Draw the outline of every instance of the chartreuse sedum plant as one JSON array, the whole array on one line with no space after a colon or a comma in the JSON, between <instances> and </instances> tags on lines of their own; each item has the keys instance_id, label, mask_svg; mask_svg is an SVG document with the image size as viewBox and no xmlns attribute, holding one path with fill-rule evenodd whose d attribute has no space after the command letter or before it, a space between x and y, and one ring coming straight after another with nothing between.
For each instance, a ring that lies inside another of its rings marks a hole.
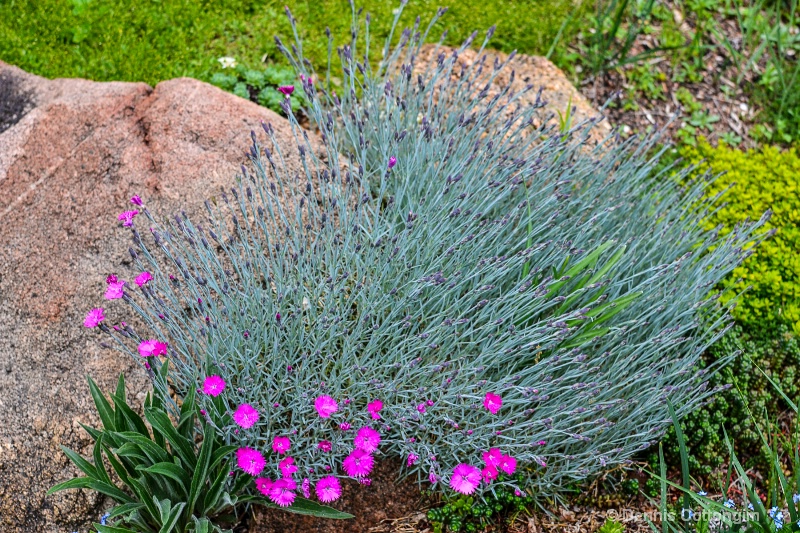
<instances>
[{"instance_id":1,"label":"chartreuse sedum plant","mask_svg":"<svg viewBox=\"0 0 800 533\"><path fill-rule=\"evenodd\" d=\"M179 407L166 394L168 364L161 365L158 374L151 374L156 384L152 395L148 394L144 403L144 419L127 404L124 376L120 375L117 387L109 402L90 377L89 387L102 424L100 429L82 425L94 441L92 460L87 460L74 451L62 446L64 452L84 475L53 486L49 493L70 489L90 489L108 496L116 505L93 527L100 533L192 532L197 533L220 532L235 525L250 503L275 506L261 495L250 495L246 489L253 480L248 474L234 471L232 454L237 447L223 444L210 420L205 420L196 404L194 390L189 390ZM291 511L330 518L349 518L346 514L308 500L297 500Z\"/></svg>"},{"instance_id":2,"label":"chartreuse sedum plant","mask_svg":"<svg viewBox=\"0 0 800 533\"><path fill-rule=\"evenodd\" d=\"M723 237L701 225L717 202L703 197L711 178L703 174L687 184L651 172L657 160L646 158L652 142L617 144L613 138L593 149L587 141L592 123L573 125L568 135L533 122L542 105L520 105L533 86L517 93L490 85L507 63L462 65L458 56L473 40L425 65L416 61L426 33L415 26L387 43L378 67L369 64L368 25L355 21L349 42L338 49L343 92L330 91L302 57L302 42L283 49L297 70L319 135L312 139L287 112L296 145L279 144L272 124L252 135L251 164L243 169L234 187L207 201L205 216L162 219L142 206L119 216L132 230L136 284L111 277L108 295L125 303L152 331L142 337L129 326L103 327L124 351L155 369L169 359L172 385L180 395L202 387L196 401L208 412L222 441L237 447L237 470L256 476L255 486L277 504L289 506L299 492L329 503L340 497L342 476L367 481L377 457L400 457L404 473L445 492L478 495L502 485L541 497L557 494L570 483L622 462L659 439L670 422L666 400L670 398L681 416L708 399L707 372L696 367L701 354L724 331L729 315L713 288L748 255L747 244L759 240L758 223L744 223ZM92 311L86 325L97 325L103 311Z\"/></svg>"}]
</instances>

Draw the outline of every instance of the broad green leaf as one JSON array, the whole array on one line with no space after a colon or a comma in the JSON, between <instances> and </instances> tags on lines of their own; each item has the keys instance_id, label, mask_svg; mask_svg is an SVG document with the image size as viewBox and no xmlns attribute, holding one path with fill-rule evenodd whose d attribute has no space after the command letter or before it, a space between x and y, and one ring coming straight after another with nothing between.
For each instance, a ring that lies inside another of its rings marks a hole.
<instances>
[{"instance_id":1,"label":"broad green leaf","mask_svg":"<svg viewBox=\"0 0 800 533\"><path fill-rule=\"evenodd\" d=\"M116 526L112 526L102 525L94 522L93 526L97 531L99 533L138 533L137 531L121 527Z\"/></svg>"},{"instance_id":2,"label":"broad green leaf","mask_svg":"<svg viewBox=\"0 0 800 533\"><path fill-rule=\"evenodd\" d=\"M210 425L206 425L202 443L192 479L188 502L188 507L191 512L195 509L195 505L202 491L206 489L205 485L208 474L213 451L214 443L216 436L215 431Z\"/></svg>"},{"instance_id":3,"label":"broad green leaf","mask_svg":"<svg viewBox=\"0 0 800 533\"><path fill-rule=\"evenodd\" d=\"M93 480L89 484L89 488L106 495L110 497L119 503L133 503L134 499L113 484L111 484Z\"/></svg>"},{"instance_id":4,"label":"broad green leaf","mask_svg":"<svg viewBox=\"0 0 800 533\"><path fill-rule=\"evenodd\" d=\"M129 430L137 432L149 438L150 434L144 422L139 415L134 412L127 404L124 396L117 396L116 394L111 398L114 402L117 412L122 414L124 418L127 422L127 426Z\"/></svg>"},{"instance_id":5,"label":"broad green leaf","mask_svg":"<svg viewBox=\"0 0 800 533\"><path fill-rule=\"evenodd\" d=\"M284 508L280 508L284 511L300 514L332 519L346 519L353 518L353 515L339 511L333 508L299 497L297 497L291 507ZM263 497L252 495L242 495L236 500L239 502L248 502L270 507L276 508L277 506L267 499Z\"/></svg>"},{"instance_id":6,"label":"broad green leaf","mask_svg":"<svg viewBox=\"0 0 800 533\"><path fill-rule=\"evenodd\" d=\"M610 328L605 327L603 328L594 328L581 333L577 335L569 341L560 346L564 348L572 348L580 346L588 342L609 332Z\"/></svg>"},{"instance_id":7,"label":"broad green leaf","mask_svg":"<svg viewBox=\"0 0 800 533\"><path fill-rule=\"evenodd\" d=\"M93 450L93 456L94 464L97 475L96 477L101 481L110 484L112 483L110 477L106 471L103 460L103 444L104 436L102 433L95 443Z\"/></svg>"},{"instance_id":8,"label":"broad green leaf","mask_svg":"<svg viewBox=\"0 0 800 533\"><path fill-rule=\"evenodd\" d=\"M193 441L196 424L195 423L195 388L191 387L183 400L180 410L180 417L178 423L178 432L186 438Z\"/></svg>"},{"instance_id":9,"label":"broad green leaf","mask_svg":"<svg viewBox=\"0 0 800 533\"><path fill-rule=\"evenodd\" d=\"M84 473L91 478L96 479L100 479L96 468L79 454L68 448L62 445L60 447L64 454Z\"/></svg>"},{"instance_id":10,"label":"broad green leaf","mask_svg":"<svg viewBox=\"0 0 800 533\"><path fill-rule=\"evenodd\" d=\"M109 462L117 475L124 484L128 485L128 476L134 474L135 470L132 466L130 469L125 466L122 461L118 460L112 451L108 447L104 447L107 459L109 460Z\"/></svg>"},{"instance_id":11,"label":"broad green leaf","mask_svg":"<svg viewBox=\"0 0 800 533\"><path fill-rule=\"evenodd\" d=\"M192 518L194 522L194 533L209 533L210 529L209 529L211 525L208 519L204 518L199 519L193 516Z\"/></svg>"},{"instance_id":12,"label":"broad green leaf","mask_svg":"<svg viewBox=\"0 0 800 533\"><path fill-rule=\"evenodd\" d=\"M137 470L167 477L179 483L183 491L185 497L188 493L188 486L190 479L187 471L174 463L166 462L161 462L148 467L138 466Z\"/></svg>"},{"instance_id":13,"label":"broad green leaf","mask_svg":"<svg viewBox=\"0 0 800 533\"><path fill-rule=\"evenodd\" d=\"M170 458L169 453L164 448L160 447L154 442L148 438L136 432L123 432L115 434L128 443L129 444L133 444L141 449L153 464L160 462L169 462Z\"/></svg>"},{"instance_id":14,"label":"broad green leaf","mask_svg":"<svg viewBox=\"0 0 800 533\"><path fill-rule=\"evenodd\" d=\"M91 436L93 440L97 440L99 438L102 433L102 431L96 429L90 426L81 423L82 428Z\"/></svg>"},{"instance_id":15,"label":"broad green leaf","mask_svg":"<svg viewBox=\"0 0 800 533\"><path fill-rule=\"evenodd\" d=\"M108 514L108 519L112 519L120 516L124 516L130 513L145 508L144 504L136 502L118 505L111 509Z\"/></svg>"},{"instance_id":16,"label":"broad green leaf","mask_svg":"<svg viewBox=\"0 0 800 533\"><path fill-rule=\"evenodd\" d=\"M65 490L78 489L84 489L89 488L89 484L91 483L92 479L88 477L78 477L58 484L49 489L46 494L48 495Z\"/></svg>"},{"instance_id":17,"label":"broad green leaf","mask_svg":"<svg viewBox=\"0 0 800 533\"><path fill-rule=\"evenodd\" d=\"M155 505L152 500L152 496L147 489L142 483L141 479L135 479L131 477L129 480L129 485L136 495L138 499L144 506L152 519L157 519L160 515L159 509Z\"/></svg>"},{"instance_id":18,"label":"broad green leaf","mask_svg":"<svg viewBox=\"0 0 800 533\"><path fill-rule=\"evenodd\" d=\"M232 454L237 450L237 446L223 446L214 451L212 458L209 468L211 470L215 469L219 464L222 461L226 459L230 459Z\"/></svg>"},{"instance_id":19,"label":"broad green leaf","mask_svg":"<svg viewBox=\"0 0 800 533\"><path fill-rule=\"evenodd\" d=\"M168 517L162 521L162 526L159 531L159 533L171 533L176 524L181 516L181 514L186 505L186 502L180 502L173 507L170 512Z\"/></svg>"},{"instance_id":20,"label":"broad green leaf","mask_svg":"<svg viewBox=\"0 0 800 533\"><path fill-rule=\"evenodd\" d=\"M88 380L90 391L92 396L103 426L106 430L115 431L117 426L114 423L115 416L114 411L110 404L94 381L89 376Z\"/></svg>"},{"instance_id":21,"label":"broad green leaf","mask_svg":"<svg viewBox=\"0 0 800 533\"><path fill-rule=\"evenodd\" d=\"M220 468L215 479L211 480L211 485L205 493L201 510L203 514L209 513L218 503L225 488L226 482L229 476L229 471L225 468Z\"/></svg>"},{"instance_id":22,"label":"broad green leaf","mask_svg":"<svg viewBox=\"0 0 800 533\"><path fill-rule=\"evenodd\" d=\"M149 409L145 411L145 416L150 423L154 430L162 433L173 448L176 453L180 456L185 465L193 469L197 463L193 443L178 433L172 422L164 412Z\"/></svg>"}]
</instances>

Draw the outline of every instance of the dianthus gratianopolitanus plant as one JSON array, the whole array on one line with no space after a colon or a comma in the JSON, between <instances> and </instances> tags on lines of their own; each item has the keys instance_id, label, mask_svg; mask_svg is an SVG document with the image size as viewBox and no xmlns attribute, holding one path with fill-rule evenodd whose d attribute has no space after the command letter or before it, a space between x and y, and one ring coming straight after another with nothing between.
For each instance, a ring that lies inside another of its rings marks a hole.
<instances>
[{"instance_id":1,"label":"dianthus gratianopolitanus plant","mask_svg":"<svg viewBox=\"0 0 800 533\"><path fill-rule=\"evenodd\" d=\"M369 65L369 16L364 39L361 22L354 23L349 44L339 48L342 87L326 86L302 56L302 42L283 49L298 71L321 142L312 141L287 109L297 147L278 146L272 126L264 123L266 142L252 133L251 166L243 168L235 187L206 203L207 217L192 219L184 213L162 222L144 207L120 216L132 228L134 247L129 251L139 269L135 285L114 277L109 280L110 297L119 296L153 331L142 339L128 326L105 327L96 314L86 319L113 335L121 349L157 369L162 355L172 361L173 387L182 392L200 388L199 402L225 442L237 446L238 467L256 477L255 487L280 505L290 505L296 493L334 502L341 494L340 477L351 476L366 484L377 456L401 457L406 472L445 491L480 493L524 475L532 495L555 495L569 482L621 463L659 439L670 423L667 399L684 415L708 398L707 371L698 368L699 355L724 331L729 316L713 289L750 251L762 221L741 225L723 239L700 224L719 200L703 196L711 176L689 182L686 176L653 175L652 140L622 143L614 137L594 148L587 142L592 120L565 131L532 125L543 104L528 106L508 88L492 91L490 83L508 64L479 61L463 67L458 57L473 41L424 65L416 60L428 31L404 30L393 49L388 42L377 70ZM286 169L290 155L303 163L300 176Z\"/></svg>"}]
</instances>

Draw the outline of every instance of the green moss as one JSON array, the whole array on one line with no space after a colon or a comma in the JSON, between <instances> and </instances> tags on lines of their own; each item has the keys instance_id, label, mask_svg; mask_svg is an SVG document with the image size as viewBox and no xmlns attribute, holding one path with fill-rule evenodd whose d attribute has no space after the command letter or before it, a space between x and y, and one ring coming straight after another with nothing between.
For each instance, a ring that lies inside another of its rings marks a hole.
<instances>
[{"instance_id":1,"label":"green moss","mask_svg":"<svg viewBox=\"0 0 800 533\"><path fill-rule=\"evenodd\" d=\"M773 212L767 227L776 230L776 234L758 247L753 255L733 272L727 284L738 292L748 287L753 287L741 299L733 315L743 324L756 324L775 318L790 324L795 333L800 333L800 228L800 156L795 149L782 151L770 146L746 152L722 145L716 148L701 140L696 147L687 146L681 149L681 155L691 162L699 164L702 171L708 168L726 173L714 184L712 194L731 186L724 198L728 204L718 211L708 222L710 228L722 223L724 232L730 232L736 224L748 218L757 218L768 209Z\"/></svg>"},{"instance_id":2,"label":"green moss","mask_svg":"<svg viewBox=\"0 0 800 533\"><path fill-rule=\"evenodd\" d=\"M175 77L186 76L207 80L218 70L217 57L233 56L243 65L254 67L262 63L262 59L282 61L273 39L274 34L291 37L291 29L282 10L287 3L301 24L305 55L320 67L327 61L327 40L323 31L329 25L339 44L348 36L352 13L346 0L318 0L313 2L253 0L143 0L132 2L125 0L5 0L0 3L0 59L45 77L83 77L100 81L144 81L150 84ZM448 28L450 43L459 43L474 30L484 30L495 23L498 27L492 46L505 51L516 49L525 53L546 53L564 21L576 7L570 0L499 0L491 2L476 0L451 2L451 9L434 31L434 36ZM372 32L382 38L388 33L398 1L371 0L357 3L373 14ZM408 26L417 15L428 21L441 3L431 0L410 0L401 21ZM569 42L577 28L571 24L564 33L560 42Z\"/></svg>"}]
</instances>

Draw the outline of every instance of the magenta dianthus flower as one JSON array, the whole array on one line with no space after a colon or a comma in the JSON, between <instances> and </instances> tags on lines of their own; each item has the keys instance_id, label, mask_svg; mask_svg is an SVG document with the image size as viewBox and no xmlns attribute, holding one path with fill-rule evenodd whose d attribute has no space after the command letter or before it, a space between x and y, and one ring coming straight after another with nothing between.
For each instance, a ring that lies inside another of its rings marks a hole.
<instances>
[{"instance_id":1,"label":"magenta dianthus flower","mask_svg":"<svg viewBox=\"0 0 800 533\"><path fill-rule=\"evenodd\" d=\"M301 484L301 490L304 498L308 499L310 496L310 481L308 478L304 478Z\"/></svg>"},{"instance_id":2,"label":"magenta dianthus flower","mask_svg":"<svg viewBox=\"0 0 800 533\"><path fill-rule=\"evenodd\" d=\"M314 406L318 413L320 417L325 418L329 418L332 414L338 410L338 404L331 396L323 395L316 398Z\"/></svg>"},{"instance_id":3,"label":"magenta dianthus flower","mask_svg":"<svg viewBox=\"0 0 800 533\"><path fill-rule=\"evenodd\" d=\"M85 318L83 325L88 328L92 328L96 327L105 319L104 314L104 310L101 308L96 308L89 311Z\"/></svg>"},{"instance_id":4,"label":"magenta dianthus flower","mask_svg":"<svg viewBox=\"0 0 800 533\"><path fill-rule=\"evenodd\" d=\"M118 282L118 277L115 275L117 274L109 274L106 279L106 282L107 284L116 283Z\"/></svg>"},{"instance_id":5,"label":"magenta dianthus flower","mask_svg":"<svg viewBox=\"0 0 800 533\"><path fill-rule=\"evenodd\" d=\"M118 216L118 220L123 221L123 226L128 227L132 226L134 217L138 215L140 211L134 210L124 211Z\"/></svg>"},{"instance_id":6,"label":"magenta dianthus flower","mask_svg":"<svg viewBox=\"0 0 800 533\"><path fill-rule=\"evenodd\" d=\"M294 460L292 457L288 456L279 462L279 468L283 477L291 477L294 473L298 471L298 467L294 464Z\"/></svg>"},{"instance_id":7,"label":"magenta dianthus flower","mask_svg":"<svg viewBox=\"0 0 800 533\"><path fill-rule=\"evenodd\" d=\"M367 409L370 414L372 418L376 420L381 418L379 413L383 407L383 402L379 399L377 399L367 405Z\"/></svg>"},{"instance_id":8,"label":"magenta dianthus flower","mask_svg":"<svg viewBox=\"0 0 800 533\"><path fill-rule=\"evenodd\" d=\"M149 272L145 271L146 272L143 272L135 278L135 283L140 287L141 287L153 279L153 277Z\"/></svg>"},{"instance_id":9,"label":"magenta dianthus flower","mask_svg":"<svg viewBox=\"0 0 800 533\"><path fill-rule=\"evenodd\" d=\"M480 483L481 479L481 471L477 468L468 464L463 463L456 466L453 471L450 481L450 487L457 492L468 495L473 493Z\"/></svg>"},{"instance_id":10,"label":"magenta dianthus flower","mask_svg":"<svg viewBox=\"0 0 800 533\"><path fill-rule=\"evenodd\" d=\"M484 402L484 407L493 414L495 414L499 411L502 406L502 399L500 396L490 392L488 392L485 397Z\"/></svg>"},{"instance_id":11,"label":"magenta dianthus flower","mask_svg":"<svg viewBox=\"0 0 800 533\"><path fill-rule=\"evenodd\" d=\"M330 441L324 440L320 442L319 442L317 448L324 452L330 452L332 448L332 444Z\"/></svg>"},{"instance_id":12,"label":"magenta dianthus flower","mask_svg":"<svg viewBox=\"0 0 800 533\"><path fill-rule=\"evenodd\" d=\"M370 473L374 465L374 459L367 451L357 448L343 460L342 466L349 477L364 477Z\"/></svg>"},{"instance_id":13,"label":"magenta dianthus flower","mask_svg":"<svg viewBox=\"0 0 800 533\"><path fill-rule=\"evenodd\" d=\"M424 402L417 405L416 408L417 411L422 414L425 414L426 410L426 405Z\"/></svg>"},{"instance_id":14,"label":"magenta dianthus flower","mask_svg":"<svg viewBox=\"0 0 800 533\"><path fill-rule=\"evenodd\" d=\"M275 503L281 507L288 507L294 502L296 495L294 491L296 488L296 483L291 479L284 478L273 482L269 491L269 498Z\"/></svg>"},{"instance_id":15,"label":"magenta dianthus flower","mask_svg":"<svg viewBox=\"0 0 800 533\"><path fill-rule=\"evenodd\" d=\"M329 503L338 499L341 495L341 488L339 480L333 476L326 476L319 480L316 485L315 490L317 496L320 501L324 503Z\"/></svg>"},{"instance_id":16,"label":"magenta dianthus flower","mask_svg":"<svg viewBox=\"0 0 800 533\"><path fill-rule=\"evenodd\" d=\"M290 438L282 436L276 436L273 440L272 447L273 451L277 452L278 454L282 454L287 453L291 446Z\"/></svg>"},{"instance_id":17,"label":"magenta dianthus flower","mask_svg":"<svg viewBox=\"0 0 800 533\"><path fill-rule=\"evenodd\" d=\"M132 197L131 196L130 202L135 205L140 206L141 206L143 202L138 194L137 194Z\"/></svg>"},{"instance_id":18,"label":"magenta dianthus flower","mask_svg":"<svg viewBox=\"0 0 800 533\"><path fill-rule=\"evenodd\" d=\"M517 462L515 458L507 455L503 455L499 464L499 468L506 474L511 475L515 472L517 466Z\"/></svg>"},{"instance_id":19,"label":"magenta dianthus flower","mask_svg":"<svg viewBox=\"0 0 800 533\"><path fill-rule=\"evenodd\" d=\"M407 461L407 467L410 467L416 463L419 458L416 454L412 453L411 452L408 456Z\"/></svg>"},{"instance_id":20,"label":"magenta dianthus flower","mask_svg":"<svg viewBox=\"0 0 800 533\"><path fill-rule=\"evenodd\" d=\"M502 452L497 448L490 448L489 452L483 452L482 457L487 466L491 466L497 468L502 460L503 456Z\"/></svg>"},{"instance_id":21,"label":"magenta dianthus flower","mask_svg":"<svg viewBox=\"0 0 800 533\"><path fill-rule=\"evenodd\" d=\"M481 470L481 476L484 482L489 483L498 477L498 472L494 466L488 465Z\"/></svg>"},{"instance_id":22,"label":"magenta dianthus flower","mask_svg":"<svg viewBox=\"0 0 800 533\"><path fill-rule=\"evenodd\" d=\"M278 86L277 91L284 95L287 99L292 94L294 90L294 86L292 85L287 85L283 86Z\"/></svg>"},{"instance_id":23,"label":"magenta dianthus flower","mask_svg":"<svg viewBox=\"0 0 800 533\"><path fill-rule=\"evenodd\" d=\"M203 383L203 393L213 397L216 397L224 391L226 384L223 378L217 375L212 375L206 377Z\"/></svg>"},{"instance_id":24,"label":"magenta dianthus flower","mask_svg":"<svg viewBox=\"0 0 800 533\"><path fill-rule=\"evenodd\" d=\"M357 434L354 440L355 447L370 453L374 452L379 446L381 439L380 432L369 427L363 427L358 430Z\"/></svg>"},{"instance_id":25,"label":"magenta dianthus flower","mask_svg":"<svg viewBox=\"0 0 800 533\"><path fill-rule=\"evenodd\" d=\"M138 351L142 357L152 357L166 355L167 353L167 344L154 339L149 339L141 342L138 347Z\"/></svg>"},{"instance_id":26,"label":"magenta dianthus flower","mask_svg":"<svg viewBox=\"0 0 800 533\"><path fill-rule=\"evenodd\" d=\"M391 169L396 165L397 161L397 160L395 156L391 156L389 159L388 164L388 169Z\"/></svg>"},{"instance_id":27,"label":"magenta dianthus flower","mask_svg":"<svg viewBox=\"0 0 800 533\"><path fill-rule=\"evenodd\" d=\"M237 457L237 463L240 468L247 473L253 476L258 476L264 468L266 463L264 458L260 452L254 449L246 447L238 449L236 453Z\"/></svg>"},{"instance_id":28,"label":"magenta dianthus flower","mask_svg":"<svg viewBox=\"0 0 800 533\"><path fill-rule=\"evenodd\" d=\"M123 290L125 283L124 281L118 281L114 281L107 284L107 289L105 293L104 297L109 300L118 299L123 297ZM116 280L116 276L113 277Z\"/></svg>"},{"instance_id":29,"label":"magenta dianthus flower","mask_svg":"<svg viewBox=\"0 0 800 533\"><path fill-rule=\"evenodd\" d=\"M255 480L256 488L265 496L269 496L269 492L272 486L273 482L270 478L258 478Z\"/></svg>"},{"instance_id":30,"label":"magenta dianthus flower","mask_svg":"<svg viewBox=\"0 0 800 533\"><path fill-rule=\"evenodd\" d=\"M240 405L233 414L233 418L237 425L245 429L251 428L259 419L259 413L252 405L244 403Z\"/></svg>"}]
</instances>

